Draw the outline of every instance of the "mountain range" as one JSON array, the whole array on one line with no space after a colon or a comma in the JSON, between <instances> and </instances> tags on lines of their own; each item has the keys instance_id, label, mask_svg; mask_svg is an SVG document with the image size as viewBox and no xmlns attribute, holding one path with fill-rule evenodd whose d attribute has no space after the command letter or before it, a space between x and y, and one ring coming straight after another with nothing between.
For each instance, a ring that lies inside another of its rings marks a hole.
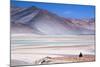
<instances>
[{"instance_id":1,"label":"mountain range","mask_svg":"<svg viewBox=\"0 0 100 67\"><path fill-rule=\"evenodd\" d=\"M84 19L68 18L62 17L54 13L44 9L33 6L29 7L23 7L11 6L11 33L14 34L28 34L43 35L80 35L91 34L95 34L95 19L93 18L88 19Z\"/></svg>"}]
</instances>

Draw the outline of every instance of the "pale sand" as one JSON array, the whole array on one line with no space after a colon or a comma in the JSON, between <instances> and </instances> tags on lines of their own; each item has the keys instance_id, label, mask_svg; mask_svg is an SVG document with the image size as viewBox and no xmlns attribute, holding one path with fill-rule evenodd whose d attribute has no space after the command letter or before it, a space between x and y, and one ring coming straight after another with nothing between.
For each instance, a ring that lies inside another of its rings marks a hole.
<instances>
[{"instance_id":1,"label":"pale sand","mask_svg":"<svg viewBox=\"0 0 100 67\"><path fill-rule=\"evenodd\" d=\"M94 35L76 35L60 36L38 36L40 35L36 36L32 35L28 34L30 35L12 35L11 38L11 65L15 66L18 65L36 65L41 64L41 59L44 59L46 57L50 57L49 59L45 59L50 61L48 62L47 60L45 64L58 63L62 63L77 62L94 61L95 59L95 40ZM83 53L83 57L80 58L78 57L80 53L81 52ZM37 42L39 43L36 43ZM33 44L30 44L31 43ZM62 44L63 43L65 44Z\"/></svg>"},{"instance_id":2,"label":"pale sand","mask_svg":"<svg viewBox=\"0 0 100 67\"><path fill-rule=\"evenodd\" d=\"M26 63L20 64L16 63L18 62L11 64L13 65L36 65L36 61L37 61L48 56L48 57L52 57L51 58L50 60L53 61L49 63L61 63L72 62L76 62L83 61L81 62L86 61L94 61L95 59L94 52L91 53L91 49L92 50L94 51L95 47L94 49L94 45L88 45L74 46L49 46L43 45L45 46L22 46L14 47L11 51L11 60L17 60L25 62L27 62L27 64ZM84 56L81 58L78 57L78 56L80 52L82 52Z\"/></svg>"}]
</instances>

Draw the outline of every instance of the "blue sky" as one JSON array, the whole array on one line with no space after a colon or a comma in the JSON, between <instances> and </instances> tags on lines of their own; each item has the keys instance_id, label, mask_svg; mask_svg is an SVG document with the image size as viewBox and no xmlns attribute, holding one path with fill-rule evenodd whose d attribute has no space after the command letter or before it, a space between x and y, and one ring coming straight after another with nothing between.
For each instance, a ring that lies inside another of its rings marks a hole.
<instances>
[{"instance_id":1,"label":"blue sky","mask_svg":"<svg viewBox=\"0 0 100 67\"><path fill-rule=\"evenodd\" d=\"M83 5L79 5L65 4L55 4L51 3L53 4L47 3L33 2L17 1L12 0L14 1L11 2L12 5L21 7L25 7L36 6L40 8L45 9L51 12L55 13L60 16L67 18L73 18L84 19L82 18L86 19L93 18L95 17L95 6L84 5L83 7Z\"/></svg>"}]
</instances>

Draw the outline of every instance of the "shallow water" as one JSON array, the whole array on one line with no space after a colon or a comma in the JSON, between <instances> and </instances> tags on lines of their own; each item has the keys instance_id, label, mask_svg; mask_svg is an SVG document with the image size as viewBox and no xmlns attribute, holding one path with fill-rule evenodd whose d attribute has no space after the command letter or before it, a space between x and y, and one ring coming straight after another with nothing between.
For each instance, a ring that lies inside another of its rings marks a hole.
<instances>
[{"instance_id":1,"label":"shallow water","mask_svg":"<svg viewBox=\"0 0 100 67\"><path fill-rule=\"evenodd\" d=\"M58 46L63 46L61 45L66 46L79 45L94 45L95 41L94 39L94 35L78 35L80 36L76 35L74 35L70 36L72 35L66 36L27 36L23 35L25 36L17 36L19 37L15 36L11 36L11 46L15 46L28 45L45 45Z\"/></svg>"},{"instance_id":2,"label":"shallow water","mask_svg":"<svg viewBox=\"0 0 100 67\"><path fill-rule=\"evenodd\" d=\"M23 46L82 46L87 45L88 48L88 44L89 45L95 45L95 40L94 35L71 35L67 36L69 35L65 36L56 36L58 35L54 36L46 35L45 36L41 36L27 35L12 35L11 38L11 44L12 50L14 47ZM88 50L83 49L86 50L83 52L87 53L85 52L92 54L96 53L95 52L94 47L91 51L91 47L90 49L89 47ZM71 50L71 52L75 53L73 51L75 50Z\"/></svg>"}]
</instances>

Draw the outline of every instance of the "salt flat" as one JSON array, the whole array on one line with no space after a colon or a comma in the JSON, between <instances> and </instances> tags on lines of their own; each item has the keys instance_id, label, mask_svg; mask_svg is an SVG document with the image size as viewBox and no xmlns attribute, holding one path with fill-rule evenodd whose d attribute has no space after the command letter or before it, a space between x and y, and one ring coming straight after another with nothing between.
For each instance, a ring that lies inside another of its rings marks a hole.
<instances>
[{"instance_id":1,"label":"salt flat","mask_svg":"<svg viewBox=\"0 0 100 67\"><path fill-rule=\"evenodd\" d=\"M94 59L95 51L95 40L94 35L77 35L61 36L46 36L48 35L43 36L25 35L12 35L11 38L11 60L16 60L19 61L18 60L22 62L23 62L22 64L18 64L21 65L34 65L39 64L35 62L37 62L41 59L47 57L51 57L51 62L49 63L59 63L64 62L62 63L69 62L77 62L77 60L85 61L89 60L87 61L92 61L96 59ZM82 52L85 58L86 59L77 59L78 56L80 52ZM12 65L18 65L16 61L14 62L12 61ZM26 63L25 64L24 62L28 62ZM67 58L69 57L70 59Z\"/></svg>"}]
</instances>

